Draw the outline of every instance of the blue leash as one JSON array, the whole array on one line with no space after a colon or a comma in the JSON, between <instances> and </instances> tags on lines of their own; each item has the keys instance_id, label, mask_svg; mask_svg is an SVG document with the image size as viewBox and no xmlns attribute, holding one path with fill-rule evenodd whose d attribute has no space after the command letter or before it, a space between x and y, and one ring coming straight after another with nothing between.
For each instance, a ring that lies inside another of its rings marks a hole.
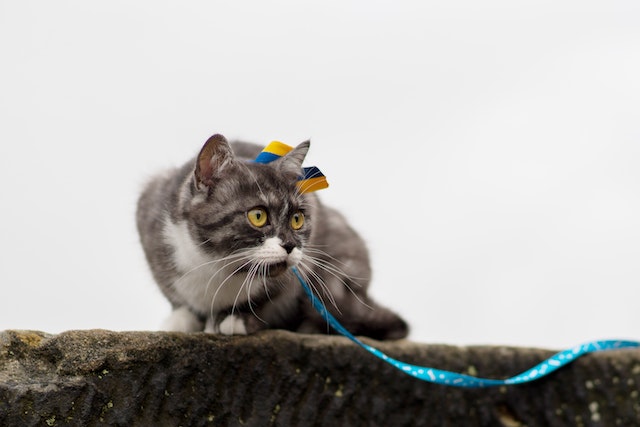
<instances>
[{"instance_id":1,"label":"blue leash","mask_svg":"<svg viewBox=\"0 0 640 427\"><path fill-rule=\"evenodd\" d=\"M629 348L640 348L640 341L608 340L592 341L564 351L559 352L532 368L513 377L501 380L480 378L468 375L426 367L409 364L390 357L379 350L362 342L341 325L326 309L324 305L314 294L295 266L291 269L300 282L315 309L325 318L331 327L358 345L406 374L421 380L433 383L466 388L479 388L521 384L537 380L566 365L586 354L602 351Z\"/></svg>"}]
</instances>

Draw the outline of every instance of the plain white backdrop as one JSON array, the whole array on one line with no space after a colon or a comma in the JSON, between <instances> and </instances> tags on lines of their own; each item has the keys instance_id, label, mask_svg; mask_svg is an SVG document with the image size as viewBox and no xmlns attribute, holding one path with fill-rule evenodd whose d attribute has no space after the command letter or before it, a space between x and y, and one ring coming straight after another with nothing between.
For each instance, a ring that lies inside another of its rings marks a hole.
<instances>
[{"instance_id":1,"label":"plain white backdrop","mask_svg":"<svg viewBox=\"0 0 640 427\"><path fill-rule=\"evenodd\" d=\"M135 1L0 1L0 329L37 329L54 333L69 329L155 330L170 310L151 278L138 241L134 221L135 201L143 184L155 171L189 160L213 132L266 144L275 138L293 145L310 137L313 147L306 164L321 166L332 186L320 194L325 202L341 209L368 241L374 262L373 295L405 316L413 326L412 340L458 344L505 344L559 348L598 338L640 338L640 5L634 1L591 2L523 1L307 1Z\"/></svg>"}]
</instances>

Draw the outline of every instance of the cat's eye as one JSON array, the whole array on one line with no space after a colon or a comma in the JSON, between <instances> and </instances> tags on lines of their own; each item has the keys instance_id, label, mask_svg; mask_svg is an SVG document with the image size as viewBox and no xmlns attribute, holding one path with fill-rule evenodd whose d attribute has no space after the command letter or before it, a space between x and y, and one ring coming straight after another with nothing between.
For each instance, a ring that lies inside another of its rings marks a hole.
<instances>
[{"instance_id":1,"label":"cat's eye","mask_svg":"<svg viewBox=\"0 0 640 427\"><path fill-rule=\"evenodd\" d=\"M258 227L262 227L267 224L268 216L267 211L263 208L258 207L252 209L247 213L247 217L249 221L253 226Z\"/></svg>"},{"instance_id":2,"label":"cat's eye","mask_svg":"<svg viewBox=\"0 0 640 427\"><path fill-rule=\"evenodd\" d=\"M304 216L302 212L298 211L299 212L294 213L291 218L291 226L294 230L298 230L301 229L304 223Z\"/></svg>"}]
</instances>

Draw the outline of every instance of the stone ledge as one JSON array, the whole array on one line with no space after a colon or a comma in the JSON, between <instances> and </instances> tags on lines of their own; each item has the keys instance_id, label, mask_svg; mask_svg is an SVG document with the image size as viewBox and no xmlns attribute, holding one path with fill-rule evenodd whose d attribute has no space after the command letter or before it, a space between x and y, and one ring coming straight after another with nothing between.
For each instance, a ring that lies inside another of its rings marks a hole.
<instances>
[{"instance_id":1,"label":"stone ledge","mask_svg":"<svg viewBox=\"0 0 640 427\"><path fill-rule=\"evenodd\" d=\"M0 332L0 426L116 425L121 426L235 425L276 426L403 426L640 426L640 350L625 350L592 354L535 383L501 388L464 390L425 383L409 377L384 364L347 340L336 336L301 335L280 331L267 331L251 336L229 337L211 335L150 332L71 331L56 335L27 331ZM554 353L548 350L501 347L459 347L421 344L401 341L374 344L392 356L408 362L487 377L504 378L529 368Z\"/></svg>"}]
</instances>

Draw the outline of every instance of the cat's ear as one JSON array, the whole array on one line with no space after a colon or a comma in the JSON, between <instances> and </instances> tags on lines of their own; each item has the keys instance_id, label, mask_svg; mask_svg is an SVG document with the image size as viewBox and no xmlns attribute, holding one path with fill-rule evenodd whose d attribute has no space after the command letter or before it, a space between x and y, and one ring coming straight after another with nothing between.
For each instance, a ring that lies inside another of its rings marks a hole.
<instances>
[{"instance_id":1,"label":"cat's ear","mask_svg":"<svg viewBox=\"0 0 640 427\"><path fill-rule=\"evenodd\" d=\"M230 146L225 137L219 134L215 134L208 139L201 150L196 160L195 173L195 181L196 185L199 190L203 186L212 187L222 171L231 166L234 161L234 156Z\"/></svg>"},{"instance_id":2,"label":"cat's ear","mask_svg":"<svg viewBox=\"0 0 640 427\"><path fill-rule=\"evenodd\" d=\"M278 162L277 167L284 172L293 174L300 175L302 169L302 165L310 147L310 141L306 141L301 143L288 153L277 161Z\"/></svg>"}]
</instances>

